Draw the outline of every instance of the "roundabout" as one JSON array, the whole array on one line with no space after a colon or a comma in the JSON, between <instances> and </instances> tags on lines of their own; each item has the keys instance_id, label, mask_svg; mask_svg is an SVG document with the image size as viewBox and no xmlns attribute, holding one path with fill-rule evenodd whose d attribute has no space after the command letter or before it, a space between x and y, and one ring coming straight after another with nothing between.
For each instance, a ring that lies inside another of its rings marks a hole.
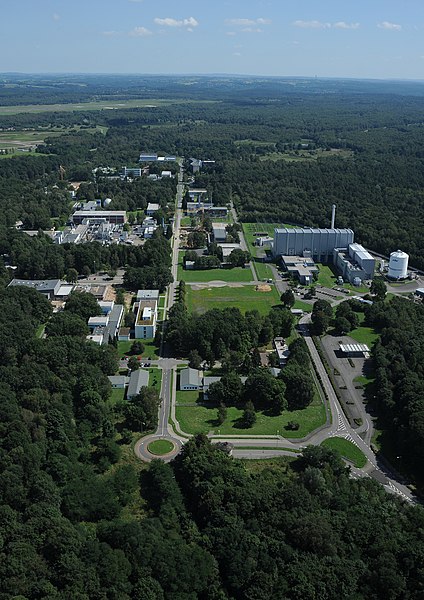
<instances>
[{"instance_id":1,"label":"roundabout","mask_svg":"<svg viewBox=\"0 0 424 600\"><path fill-rule=\"evenodd\" d=\"M156 456L163 456L169 454L175 448L174 443L166 439L158 439L149 443L147 449L150 453Z\"/></svg>"},{"instance_id":2,"label":"roundabout","mask_svg":"<svg viewBox=\"0 0 424 600\"><path fill-rule=\"evenodd\" d=\"M182 443L179 439L166 436L159 436L155 434L152 434L140 439L135 443L134 450L135 454L144 461L149 462L155 459L159 459L169 463L180 451L182 447Z\"/></svg>"}]
</instances>

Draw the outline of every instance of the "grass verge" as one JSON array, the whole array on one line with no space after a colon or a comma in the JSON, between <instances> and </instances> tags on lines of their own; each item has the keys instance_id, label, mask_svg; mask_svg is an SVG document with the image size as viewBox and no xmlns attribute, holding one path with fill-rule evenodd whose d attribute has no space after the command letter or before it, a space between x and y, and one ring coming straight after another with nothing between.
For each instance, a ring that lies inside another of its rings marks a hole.
<instances>
[{"instance_id":1,"label":"grass verge","mask_svg":"<svg viewBox=\"0 0 424 600\"><path fill-rule=\"evenodd\" d=\"M367 458L359 448L354 444L348 440L338 437L333 437L325 440L321 445L335 450L344 458L349 461L357 468L363 468L367 462Z\"/></svg>"}]
</instances>

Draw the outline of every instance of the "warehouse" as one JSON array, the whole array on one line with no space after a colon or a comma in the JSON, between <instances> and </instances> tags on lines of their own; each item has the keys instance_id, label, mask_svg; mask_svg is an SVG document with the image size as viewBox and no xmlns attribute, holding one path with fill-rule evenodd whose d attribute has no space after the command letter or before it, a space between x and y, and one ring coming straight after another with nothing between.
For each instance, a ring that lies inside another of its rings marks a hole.
<instances>
[{"instance_id":1,"label":"warehouse","mask_svg":"<svg viewBox=\"0 0 424 600\"><path fill-rule=\"evenodd\" d=\"M286 256L296 256L313 258L317 262L331 262L333 258L333 252L335 248L347 248L354 240L354 232L350 229L324 228L326 229L300 228L276 228L274 231L273 253L275 257Z\"/></svg>"}]
</instances>

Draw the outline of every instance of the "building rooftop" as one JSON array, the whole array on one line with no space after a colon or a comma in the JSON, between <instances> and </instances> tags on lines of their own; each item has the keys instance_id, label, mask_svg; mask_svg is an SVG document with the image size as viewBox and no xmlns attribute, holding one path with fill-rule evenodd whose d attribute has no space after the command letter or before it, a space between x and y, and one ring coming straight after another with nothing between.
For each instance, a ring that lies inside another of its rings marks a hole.
<instances>
[{"instance_id":1,"label":"building rooftop","mask_svg":"<svg viewBox=\"0 0 424 600\"><path fill-rule=\"evenodd\" d=\"M146 210L149 211L157 212L159 210L160 206L158 203L148 203L147 208Z\"/></svg>"},{"instance_id":2,"label":"building rooftop","mask_svg":"<svg viewBox=\"0 0 424 600\"><path fill-rule=\"evenodd\" d=\"M145 299L158 299L159 297L159 290L138 290L137 293L137 298L138 300Z\"/></svg>"},{"instance_id":3,"label":"building rooftop","mask_svg":"<svg viewBox=\"0 0 424 600\"><path fill-rule=\"evenodd\" d=\"M147 387L149 382L149 372L145 370L141 369L136 370L131 372L128 388L127 394L127 398L131 398L139 394L142 387Z\"/></svg>"},{"instance_id":4,"label":"building rooftop","mask_svg":"<svg viewBox=\"0 0 424 600\"><path fill-rule=\"evenodd\" d=\"M19 286L29 287L37 290L42 293L48 293L55 292L59 291L61 284L62 283L60 279L31 280L17 279L12 279L8 286L8 287Z\"/></svg>"},{"instance_id":5,"label":"building rooftop","mask_svg":"<svg viewBox=\"0 0 424 600\"><path fill-rule=\"evenodd\" d=\"M112 385L113 386L117 386L121 385L124 386L128 384L129 382L129 377L121 375L117 375L119 376L108 376L108 379Z\"/></svg>"},{"instance_id":6,"label":"building rooftop","mask_svg":"<svg viewBox=\"0 0 424 600\"><path fill-rule=\"evenodd\" d=\"M188 367L181 370L180 373L180 388L189 386L196 387L200 387L201 381L200 372L196 369Z\"/></svg>"}]
</instances>

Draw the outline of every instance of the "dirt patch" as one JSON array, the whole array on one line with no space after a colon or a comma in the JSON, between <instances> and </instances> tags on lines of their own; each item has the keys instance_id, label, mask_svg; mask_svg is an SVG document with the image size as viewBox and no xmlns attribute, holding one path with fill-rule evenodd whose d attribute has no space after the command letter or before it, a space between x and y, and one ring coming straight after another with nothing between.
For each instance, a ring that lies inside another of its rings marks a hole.
<instances>
[{"instance_id":1,"label":"dirt patch","mask_svg":"<svg viewBox=\"0 0 424 600\"><path fill-rule=\"evenodd\" d=\"M255 290L259 292L271 292L272 289L270 285L266 284L259 284L255 286Z\"/></svg>"}]
</instances>

